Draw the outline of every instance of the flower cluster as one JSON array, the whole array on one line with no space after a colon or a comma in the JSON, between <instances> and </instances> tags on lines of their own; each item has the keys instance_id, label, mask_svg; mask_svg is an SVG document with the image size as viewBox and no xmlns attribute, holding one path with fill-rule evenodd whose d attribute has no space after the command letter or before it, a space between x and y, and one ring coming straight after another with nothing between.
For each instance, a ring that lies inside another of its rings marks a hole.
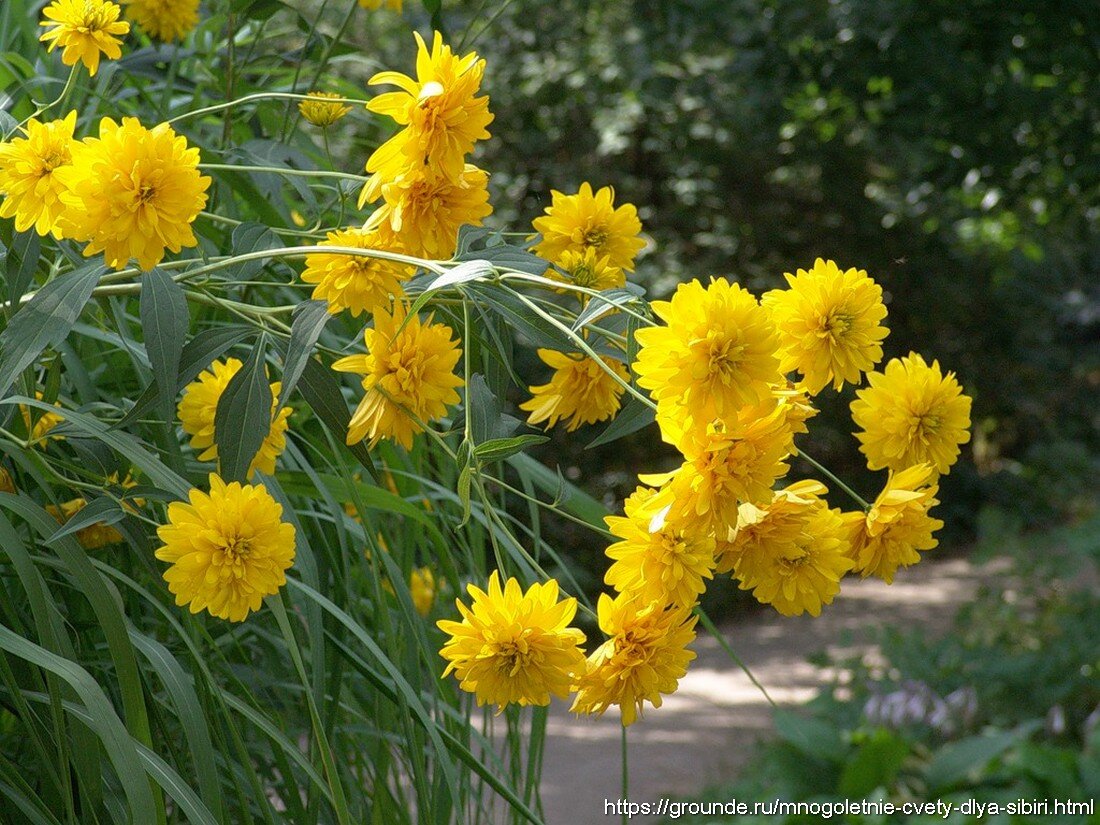
<instances>
[{"instance_id":1,"label":"flower cluster","mask_svg":"<svg viewBox=\"0 0 1100 825\"><path fill-rule=\"evenodd\" d=\"M970 402L953 376L915 354L888 362L883 373L875 372L887 333L882 289L865 272L818 259L810 270L786 276L788 287L757 296L724 278L682 284L670 300L651 304L661 324L637 332L640 349L633 367L639 386L651 393L662 438L678 450L683 462L671 472L640 475L641 485L625 503L625 515L605 519L617 541L606 549L611 563L604 580L618 595L600 597L597 618L608 639L591 654L573 682L574 712L599 714L617 704L624 726L636 720L647 702L657 707L686 672L695 625L694 607L715 574L729 574L746 590L784 615L817 614L836 597L845 574L875 575L891 583L898 569L919 562L920 552L934 548L941 522L929 514L936 501L938 475L948 472L968 438ZM824 483L800 479L778 489L798 451L794 443L816 411L813 401L828 385L861 384L866 374L869 386L858 391L851 410L870 469L890 469L886 485L874 503L848 513L829 505ZM575 217L584 211L574 202L554 220L541 218L541 254L607 254L611 264L628 270L632 260L616 256L631 248L615 241L609 195L592 200L607 221L607 233ZM596 418L588 413L608 400L592 401L591 378L581 378L583 359L539 351L559 373L524 406L535 423L573 416L570 428ZM587 242L585 232L605 245L598 253L569 246ZM581 230L569 232L560 219L565 214Z\"/></svg>"}]
</instances>

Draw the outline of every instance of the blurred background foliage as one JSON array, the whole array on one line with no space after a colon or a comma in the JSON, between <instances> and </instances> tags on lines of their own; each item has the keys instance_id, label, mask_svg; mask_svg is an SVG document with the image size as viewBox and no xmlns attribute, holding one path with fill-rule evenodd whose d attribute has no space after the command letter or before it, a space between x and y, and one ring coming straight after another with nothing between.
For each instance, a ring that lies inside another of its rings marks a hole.
<instances>
[{"instance_id":1,"label":"blurred background foliage","mask_svg":"<svg viewBox=\"0 0 1100 825\"><path fill-rule=\"evenodd\" d=\"M1100 19L1092 2L1041 4L997 0L846 2L810 0L569 0L547 3L510 2L486 33L467 43L486 57L495 124L476 161L492 172L496 226L524 226L549 203L550 190L575 191L581 181L614 186L619 198L638 205L650 241L636 276L658 298L686 278L731 274L758 291L782 284L782 275L822 257L869 270L891 296L887 358L917 350L955 372L974 399L974 440L940 489L947 534L960 538L1081 516L1094 506L1100 449ZM638 467L659 464L655 432L650 428L625 441L586 452L583 438L556 438L544 451L597 495L630 493ZM851 389L838 401L826 390L814 453L871 497L882 480L864 471L847 413ZM405 38L351 32L391 66L409 51ZM464 32L479 2L443 8L442 21L453 32ZM537 363L525 374L542 382Z\"/></svg>"}]
</instances>

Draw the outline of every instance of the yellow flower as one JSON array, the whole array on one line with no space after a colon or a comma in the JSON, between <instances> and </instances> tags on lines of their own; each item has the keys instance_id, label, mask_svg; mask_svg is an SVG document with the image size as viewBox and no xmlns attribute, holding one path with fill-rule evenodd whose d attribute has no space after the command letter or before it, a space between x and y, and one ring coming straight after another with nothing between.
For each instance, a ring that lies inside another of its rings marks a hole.
<instances>
[{"instance_id":1,"label":"yellow flower","mask_svg":"<svg viewBox=\"0 0 1100 825\"><path fill-rule=\"evenodd\" d=\"M313 299L327 300L329 313L336 314L347 308L355 317L364 312L372 312L378 307L389 307L391 296L399 298L404 296L402 282L410 277L414 271L413 267L383 259L330 253L316 253L306 257L306 267L302 274L303 281L317 285L312 294ZM346 229L330 232L320 246L340 246L394 252L404 252L403 247L389 231L367 231L353 226Z\"/></svg>"},{"instance_id":2,"label":"yellow flower","mask_svg":"<svg viewBox=\"0 0 1100 825\"><path fill-rule=\"evenodd\" d=\"M886 486L867 513L857 512L845 514L845 521L851 532L851 554L855 564L854 569L864 577L874 575L891 584L898 568L910 566L921 559L918 551L934 549L939 543L932 534L943 526L943 522L928 515L930 508L939 503L935 497L938 491L935 470L926 462L901 471L891 472Z\"/></svg>"},{"instance_id":3,"label":"yellow flower","mask_svg":"<svg viewBox=\"0 0 1100 825\"><path fill-rule=\"evenodd\" d=\"M585 667L584 653L579 647L586 639L581 631L568 626L576 614L577 603L575 598L559 599L559 587L555 580L534 584L524 593L515 578L510 578L502 589L498 572L490 574L487 593L471 584L467 588L473 600L471 608L456 600L463 621L440 620L437 627L450 636L439 653L449 662L442 676L455 672L462 689L475 694L478 705L495 704L501 709L508 704L548 706L551 696L566 697L575 678Z\"/></svg>"},{"instance_id":4,"label":"yellow flower","mask_svg":"<svg viewBox=\"0 0 1100 825\"><path fill-rule=\"evenodd\" d=\"M23 129L25 136L0 144L0 192L4 197L0 207L0 218L15 218L15 229L22 232L32 228L40 235L44 236L52 232L56 237L61 237L57 222L63 208L60 196L64 188L55 173L58 169L71 163L71 148L76 121L76 110L63 119L42 123L32 118Z\"/></svg>"},{"instance_id":5,"label":"yellow flower","mask_svg":"<svg viewBox=\"0 0 1100 825\"><path fill-rule=\"evenodd\" d=\"M259 610L264 596L275 594L286 581L285 571L292 565L295 555L295 528L281 520L282 508L263 486L224 482L218 475L210 473L210 494L191 489L189 503L173 502L168 506L168 523L158 528L157 534L163 545L155 553L157 559L171 564L164 577L179 606L188 605L192 614L206 609L213 617L242 622L251 611Z\"/></svg>"},{"instance_id":6,"label":"yellow flower","mask_svg":"<svg viewBox=\"0 0 1100 825\"><path fill-rule=\"evenodd\" d=\"M776 407L769 416L735 421L729 426L713 424L702 433L686 432L676 442L685 459L680 468L670 474L640 477L643 483L662 487L660 495L654 499L654 508L670 507L667 517L670 522L696 524L696 529L709 529L721 536L724 529L737 523L739 502L766 503L772 499L772 485L790 469L784 460L792 451L792 431L783 410Z\"/></svg>"},{"instance_id":7,"label":"yellow flower","mask_svg":"<svg viewBox=\"0 0 1100 825\"><path fill-rule=\"evenodd\" d=\"M744 406L771 399L771 385L781 380L776 352L777 338L769 317L750 292L722 278L713 280L707 289L697 280L679 286L671 301L654 301L653 310L667 325L638 330L637 339L641 346L635 366L639 386L651 391L661 410L661 418L678 422L685 428L705 428L714 418L730 419ZM664 422L661 431L669 438Z\"/></svg>"},{"instance_id":8,"label":"yellow flower","mask_svg":"<svg viewBox=\"0 0 1100 825\"><path fill-rule=\"evenodd\" d=\"M406 308L396 303L392 315L379 308L374 313L374 328L365 330L366 354L349 356L334 362L333 369L362 375L362 386L366 393L351 418L347 439L349 445L368 438L372 447L382 438L392 439L411 450L413 435L423 430L423 425L446 414L447 405L460 401L456 389L464 383L453 371L462 354L449 326L430 322L422 324L418 316L410 316L405 324Z\"/></svg>"},{"instance_id":9,"label":"yellow flower","mask_svg":"<svg viewBox=\"0 0 1100 825\"><path fill-rule=\"evenodd\" d=\"M411 571L409 581L410 594L414 607L420 615L426 617L431 611L435 598L437 588L434 575L430 567L422 567Z\"/></svg>"},{"instance_id":10,"label":"yellow flower","mask_svg":"<svg viewBox=\"0 0 1100 825\"><path fill-rule=\"evenodd\" d=\"M614 203L614 190L610 187L602 187L594 195L590 183L583 182L577 194L567 195L553 189L551 206L545 209L545 214L532 221L535 231L542 234L542 239L532 248L536 254L553 263L561 263L567 251L583 254L591 248L600 258L606 258L610 265L626 271L633 271L635 257L646 244L640 236L642 228L635 206L628 203L615 208Z\"/></svg>"},{"instance_id":11,"label":"yellow flower","mask_svg":"<svg viewBox=\"0 0 1100 825\"><path fill-rule=\"evenodd\" d=\"M351 111L351 107L340 102L343 98L341 94L319 91L313 91L309 93L309 99L299 102L299 110L302 116L310 123L319 127L325 128L335 123Z\"/></svg>"},{"instance_id":12,"label":"yellow flower","mask_svg":"<svg viewBox=\"0 0 1100 825\"><path fill-rule=\"evenodd\" d=\"M852 268L842 272L834 262L817 259L810 271L798 269L796 275L784 273L790 289L771 290L762 297L762 304L768 310L779 333L781 368L784 372L796 370L803 375L802 383L810 395L815 395L831 381L838 391L846 382L859 385L863 372L871 369L882 357L882 341L889 333L881 323L887 314L881 287L870 278L865 271Z\"/></svg>"},{"instance_id":13,"label":"yellow flower","mask_svg":"<svg viewBox=\"0 0 1100 825\"><path fill-rule=\"evenodd\" d=\"M31 444L35 446L44 446L47 440L63 440L63 436L47 436L57 425L63 423L64 419L62 415L49 411L44 412L37 408L32 409L25 405L20 405L19 409ZM35 398L42 401L43 395L42 391L36 391ZM55 401L53 406L62 409L60 402ZM37 420L31 420L34 415L38 416Z\"/></svg>"},{"instance_id":14,"label":"yellow flower","mask_svg":"<svg viewBox=\"0 0 1100 825\"><path fill-rule=\"evenodd\" d=\"M187 147L186 138L177 135L166 122L148 130L135 118L123 118L121 126L108 117L100 121L99 138L88 138L72 147L72 165L56 171L66 189L61 196L66 208L59 221L66 238L89 242L83 253L88 257L103 250L107 264L121 270L132 257L137 259L142 270L150 270L163 259L167 248L173 252L198 244L190 226L206 203L210 178L198 174L199 149Z\"/></svg>"},{"instance_id":15,"label":"yellow flower","mask_svg":"<svg viewBox=\"0 0 1100 825\"><path fill-rule=\"evenodd\" d=\"M215 423L217 404L230 381L243 365L237 358L229 358L225 362L215 361L184 389L177 411L184 432L189 435L191 448L201 452L198 457L202 461L217 460L218 450L215 441ZM248 470L248 480L258 470L266 474L274 474L276 459L285 450L288 421L292 409L285 406L275 415L278 396L281 389L281 382L271 383L272 400L272 419L270 429Z\"/></svg>"},{"instance_id":16,"label":"yellow flower","mask_svg":"<svg viewBox=\"0 0 1100 825\"><path fill-rule=\"evenodd\" d=\"M929 366L920 355L911 352L908 357L890 360L883 373L873 372L868 375L869 387L859 391L851 405L852 421L863 430L856 434L870 469L902 470L918 463L929 462L937 473L946 474L959 456L960 445L969 441L971 398L964 394L953 373L942 374L937 360Z\"/></svg>"},{"instance_id":17,"label":"yellow flower","mask_svg":"<svg viewBox=\"0 0 1100 825\"><path fill-rule=\"evenodd\" d=\"M165 42L183 39L197 25L199 18L199 0L123 0L127 16L134 20L150 37Z\"/></svg>"},{"instance_id":18,"label":"yellow flower","mask_svg":"<svg viewBox=\"0 0 1100 825\"><path fill-rule=\"evenodd\" d=\"M547 430L560 420L568 420L567 431L572 432L582 425L613 418L619 409L624 387L588 356L578 353L566 354L547 349L539 349L538 354L541 360L555 370L548 384L528 387L534 397L519 405L520 409L531 412L528 423L534 425L547 421ZM603 356L603 363L624 381L629 383L629 373L620 362Z\"/></svg>"},{"instance_id":19,"label":"yellow flower","mask_svg":"<svg viewBox=\"0 0 1100 825\"><path fill-rule=\"evenodd\" d=\"M372 10L377 10L381 8L384 3L389 10L400 12L402 11L402 0L358 0L359 6L365 9Z\"/></svg>"},{"instance_id":20,"label":"yellow flower","mask_svg":"<svg viewBox=\"0 0 1100 825\"><path fill-rule=\"evenodd\" d=\"M460 58L444 45L440 33L435 31L431 53L418 33L414 33L417 43L416 79L395 71L382 71L369 79L371 85L385 84L398 86L401 90L378 95L366 106L370 111L388 116L405 128L377 149L367 161L366 172L380 174L383 179L392 180L406 170L427 166L439 176L456 178L462 174L466 155L472 151L475 142L490 136L486 128L494 118L488 109L489 97L477 97L486 64L474 51Z\"/></svg>"},{"instance_id":21,"label":"yellow flower","mask_svg":"<svg viewBox=\"0 0 1100 825\"><path fill-rule=\"evenodd\" d=\"M59 44L62 48L62 62L71 67L79 60L85 65L91 77L96 74L99 64L101 51L108 59L118 59L121 55L121 40L116 36L128 34L130 27L128 23L118 21L121 10L117 4L103 0L55 0L42 11L45 19L39 25L48 29L38 39L48 44L47 52L52 52Z\"/></svg>"},{"instance_id":22,"label":"yellow flower","mask_svg":"<svg viewBox=\"0 0 1100 825\"><path fill-rule=\"evenodd\" d=\"M567 275L567 282L577 286L599 291L625 286L626 280L622 269L612 265L607 255L599 256L595 247L588 247L581 251L571 250L564 251L556 263ZM551 276L561 280L561 276L555 270L551 270ZM589 296L583 296L582 300L586 302Z\"/></svg>"},{"instance_id":23,"label":"yellow flower","mask_svg":"<svg viewBox=\"0 0 1100 825\"><path fill-rule=\"evenodd\" d=\"M390 180L377 175L368 180L360 196L359 207L383 197L384 202L371 216L365 227L368 231L380 229L392 232L410 255L442 260L448 259L455 253L459 228L464 225L480 225L483 218L492 213L487 186L487 172L467 164L457 177L448 177L437 173L427 166L407 170Z\"/></svg>"},{"instance_id":24,"label":"yellow flower","mask_svg":"<svg viewBox=\"0 0 1100 825\"><path fill-rule=\"evenodd\" d=\"M713 535L697 530L694 525L675 526L651 517L642 505L654 496L656 491L639 486L625 503L625 517L607 516L605 520L609 531L622 540L609 546L605 554L614 561L603 580L620 592L635 594L644 602L669 603L689 607L694 605L706 587L704 580L712 578L715 564L715 543Z\"/></svg>"},{"instance_id":25,"label":"yellow flower","mask_svg":"<svg viewBox=\"0 0 1100 825\"><path fill-rule=\"evenodd\" d=\"M122 534L113 526L104 522L97 522L77 530L74 535L79 543L83 548L93 550L124 541ZM45 510L62 526L87 506L87 501L82 496L62 503L58 506L46 505Z\"/></svg>"},{"instance_id":26,"label":"yellow flower","mask_svg":"<svg viewBox=\"0 0 1100 825\"><path fill-rule=\"evenodd\" d=\"M647 602L624 592L613 599L602 593L598 603L599 627L610 638L589 656L586 669L574 688L579 691L571 710L580 714L602 714L612 705L620 705L622 725L627 727L637 719L647 701L655 707L661 707L663 694L674 693L695 653L686 648L695 640L694 626L697 620L685 606L673 607L654 602Z\"/></svg>"},{"instance_id":27,"label":"yellow flower","mask_svg":"<svg viewBox=\"0 0 1100 825\"><path fill-rule=\"evenodd\" d=\"M783 615L792 616L807 612L814 616L819 615L822 605L829 604L840 588L840 579L854 566L849 554L848 531L838 510L831 510L822 498L826 491L824 485L811 481L802 481L776 493L770 504L760 507L747 503L741 505L736 529L730 541L722 543L723 558L721 568L725 571L732 566L742 589L751 590L759 601L771 605Z\"/></svg>"}]
</instances>

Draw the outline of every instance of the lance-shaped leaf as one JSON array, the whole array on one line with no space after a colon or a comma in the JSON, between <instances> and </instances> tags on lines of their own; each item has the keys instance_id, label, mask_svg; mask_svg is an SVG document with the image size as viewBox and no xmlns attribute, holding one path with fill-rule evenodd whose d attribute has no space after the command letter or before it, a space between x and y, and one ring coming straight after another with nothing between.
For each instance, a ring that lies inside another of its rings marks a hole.
<instances>
[{"instance_id":1,"label":"lance-shaped leaf","mask_svg":"<svg viewBox=\"0 0 1100 825\"><path fill-rule=\"evenodd\" d=\"M294 310L290 339L285 355L281 389L278 404L281 410L301 376L312 353L314 346L330 317L325 301L305 301Z\"/></svg>"},{"instance_id":2,"label":"lance-shaped leaf","mask_svg":"<svg viewBox=\"0 0 1100 825\"><path fill-rule=\"evenodd\" d=\"M227 481L245 481L250 466L271 428L272 392L264 368L264 348L262 337L250 357L228 383L217 404L214 437L218 452L220 475Z\"/></svg>"},{"instance_id":3,"label":"lance-shaped leaf","mask_svg":"<svg viewBox=\"0 0 1100 825\"><path fill-rule=\"evenodd\" d=\"M189 322L186 298L182 289L166 272L157 267L142 276L140 303L140 314L145 346L153 371L159 394L170 412L175 396L181 356L183 351Z\"/></svg>"}]
</instances>

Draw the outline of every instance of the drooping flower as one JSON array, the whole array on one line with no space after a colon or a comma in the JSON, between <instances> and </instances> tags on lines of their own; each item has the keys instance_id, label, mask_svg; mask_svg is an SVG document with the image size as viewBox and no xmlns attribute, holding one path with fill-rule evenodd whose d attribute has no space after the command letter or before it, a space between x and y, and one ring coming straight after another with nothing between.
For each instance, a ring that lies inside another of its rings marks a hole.
<instances>
[{"instance_id":1,"label":"drooping flower","mask_svg":"<svg viewBox=\"0 0 1100 825\"><path fill-rule=\"evenodd\" d=\"M938 474L946 474L958 458L961 444L969 442L971 398L964 394L953 373L942 374L937 360L929 366L919 354L911 352L909 356L889 361L883 373L874 372L867 375L870 386L857 392L857 397L851 404L852 421L863 430L856 433L870 469L902 470L919 463L929 462Z\"/></svg>"},{"instance_id":2,"label":"drooping flower","mask_svg":"<svg viewBox=\"0 0 1100 825\"><path fill-rule=\"evenodd\" d=\"M313 125L323 128L330 126L342 118L351 111L351 107L341 102L343 98L341 94L321 91L311 91L307 99L299 102L299 110L304 119Z\"/></svg>"},{"instance_id":3,"label":"drooping flower","mask_svg":"<svg viewBox=\"0 0 1100 825\"><path fill-rule=\"evenodd\" d=\"M212 616L237 622L260 608L263 597L275 594L286 582L286 571L293 564L296 543L295 528L281 519L283 509L263 486L224 482L217 474L209 475L210 493L191 489L189 503L173 502L168 506L168 523L158 528L157 534L163 545L154 553L157 559L172 564L163 575L179 606L187 605L193 614L207 609Z\"/></svg>"},{"instance_id":4,"label":"drooping flower","mask_svg":"<svg viewBox=\"0 0 1100 825\"><path fill-rule=\"evenodd\" d=\"M681 467L669 474L640 477L642 482L663 488L653 505L658 508L669 507L667 518L670 522L697 524L722 536L722 530L737 524L739 502L766 503L772 499L772 485L790 469L784 460L794 448L791 428L782 409L777 408L766 417L735 420L729 425L712 424L702 434L686 430L676 442L685 459Z\"/></svg>"},{"instance_id":5,"label":"drooping flower","mask_svg":"<svg viewBox=\"0 0 1100 825\"><path fill-rule=\"evenodd\" d=\"M395 71L386 71L375 74L368 82L372 85L395 85L401 90L378 95L366 106L370 111L388 116L405 128L378 148L367 161L366 172L378 173L383 180L393 180L406 170L418 170L427 165L438 177L457 178L462 174L466 156L471 152L476 141L490 137L486 128L494 119L488 108L489 97L477 97L486 64L474 51L460 58L443 42L441 33L435 31L431 53L418 33L414 33L417 41L416 79Z\"/></svg>"},{"instance_id":6,"label":"drooping flower","mask_svg":"<svg viewBox=\"0 0 1100 825\"><path fill-rule=\"evenodd\" d=\"M183 40L189 32L195 28L199 19L199 0L122 0L127 15L150 37L167 43L176 40Z\"/></svg>"},{"instance_id":7,"label":"drooping flower","mask_svg":"<svg viewBox=\"0 0 1100 825\"><path fill-rule=\"evenodd\" d=\"M452 340L452 330L446 325L432 322L422 323L417 315L410 316L406 323L406 309L398 303L391 314L380 308L374 312L374 328L364 331L367 354L348 356L335 362L332 369L361 375L365 394L352 416L346 442L351 445L368 438L371 447L383 438L391 439L411 450L413 435L423 430L423 425L446 414L447 406L460 401L456 389L465 382L453 372L462 354L458 340Z\"/></svg>"},{"instance_id":8,"label":"drooping flower","mask_svg":"<svg viewBox=\"0 0 1100 825\"><path fill-rule=\"evenodd\" d=\"M64 208L60 196L64 188L56 174L57 170L71 163L71 148L76 121L76 110L63 119L42 123L32 118L23 129L25 135L0 144L0 195L4 196L0 208L0 218L14 218L16 230L22 232L33 228L41 237L51 233L60 238L58 219Z\"/></svg>"},{"instance_id":9,"label":"drooping flower","mask_svg":"<svg viewBox=\"0 0 1100 825\"><path fill-rule=\"evenodd\" d=\"M684 606L667 606L654 602L646 602L634 595L623 593L613 599L606 594L601 594L598 604L599 627L609 638L588 657L586 670L576 683L577 695L571 710L579 714L602 714L613 705L620 705L622 726L629 726L638 718L646 701L660 708L663 696L675 692L679 679L686 674L688 663L697 655L687 647L695 640L696 617Z\"/></svg>"},{"instance_id":10,"label":"drooping flower","mask_svg":"<svg viewBox=\"0 0 1100 825\"><path fill-rule=\"evenodd\" d=\"M562 353L547 349L539 349L538 354L541 360L555 371L546 385L528 387L534 397L519 405L520 409L530 412L528 423L535 426L545 421L547 429L554 426L559 420L568 421L566 430L571 433L580 426L613 418L618 411L624 387L587 355L579 353ZM602 356L603 363L625 382L630 380L629 374L622 362Z\"/></svg>"},{"instance_id":11,"label":"drooping flower","mask_svg":"<svg viewBox=\"0 0 1100 825\"><path fill-rule=\"evenodd\" d=\"M768 291L762 298L762 305L769 311L779 335L781 368L785 373L796 370L803 375L802 384L810 395L815 395L831 381L838 391L845 382L860 384L862 373L872 369L882 357L882 341L889 333L881 323L887 314L881 287L862 270L851 268L842 272L834 262L817 259L809 271L798 269L796 275L784 274L790 288Z\"/></svg>"},{"instance_id":12,"label":"drooping flower","mask_svg":"<svg viewBox=\"0 0 1100 825\"><path fill-rule=\"evenodd\" d=\"M692 607L705 590L705 579L712 579L715 562L715 541L713 535L688 524L675 525L652 517L643 505L657 492L641 485L625 502L625 517L611 516L604 517L608 530L621 540L607 547L606 555L614 561L603 580L621 593L637 594L641 600Z\"/></svg>"},{"instance_id":13,"label":"drooping flower","mask_svg":"<svg viewBox=\"0 0 1100 825\"><path fill-rule=\"evenodd\" d=\"M371 313L378 307L389 307L392 298L401 298L404 294L402 283L413 274L414 268L404 264L379 258L331 253L315 253L306 257L306 267L302 274L302 281L316 285L311 297L328 302L328 311L334 315L346 309L356 316L363 312ZM341 246L399 253L405 250L392 233L385 231L367 231L357 227L329 232L319 246Z\"/></svg>"},{"instance_id":14,"label":"drooping flower","mask_svg":"<svg viewBox=\"0 0 1100 825\"><path fill-rule=\"evenodd\" d=\"M606 290L624 286L626 282L622 269L611 264L608 255L599 256L595 247L587 247L583 251L571 250L564 251L557 262L557 266L566 273L566 281L576 286L598 291ZM555 270L551 270L551 276L561 279ZM582 296L582 300L587 301L589 296Z\"/></svg>"},{"instance_id":15,"label":"drooping flower","mask_svg":"<svg viewBox=\"0 0 1100 825\"><path fill-rule=\"evenodd\" d=\"M218 459L218 450L215 438L215 425L217 405L227 386L242 366L242 362L235 358L229 358L225 361L215 361L184 389L177 411L184 432L189 435L191 448L200 452L198 458L202 461L212 461ZM249 468L247 476L249 481L257 470L266 474L274 474L277 457L286 449L286 433L292 409L285 406L276 414L277 401L281 388L281 382L275 382L271 385L272 401L272 418L269 431Z\"/></svg>"},{"instance_id":16,"label":"drooping flower","mask_svg":"<svg viewBox=\"0 0 1100 825\"><path fill-rule=\"evenodd\" d=\"M59 45L62 49L62 62L71 67L81 60L92 77L98 70L101 53L109 59L118 59L121 55L119 36L127 34L130 29L129 23L118 20L121 10L117 4L103 0L56 0L42 10L44 19L39 25L47 29L38 39L48 44L47 51L51 52Z\"/></svg>"},{"instance_id":17,"label":"drooping flower","mask_svg":"<svg viewBox=\"0 0 1100 825\"><path fill-rule=\"evenodd\" d=\"M76 530L74 535L79 543L83 548L93 550L124 541L123 535L113 526L105 522L96 522ZM46 505L44 509L63 526L87 506L87 500L81 496L61 503L57 506L53 505Z\"/></svg>"},{"instance_id":18,"label":"drooping flower","mask_svg":"<svg viewBox=\"0 0 1100 825\"><path fill-rule=\"evenodd\" d=\"M552 696L566 697L574 680L584 670L585 658L579 646L586 640L583 632L568 626L576 614L577 602L573 597L560 600L557 580L534 584L524 593L515 578L509 578L502 589L497 570L489 577L487 593L471 584L466 587L473 600L470 607L455 600L463 621L440 620L437 626L450 637L439 653L449 662L442 676L455 672L462 689L475 694L478 705L495 704L500 709L509 704L546 706Z\"/></svg>"},{"instance_id":19,"label":"drooping flower","mask_svg":"<svg viewBox=\"0 0 1100 825\"><path fill-rule=\"evenodd\" d=\"M99 138L88 138L72 147L72 165L58 169L56 174L66 189L60 194L65 207L58 222L65 237L88 242L84 256L104 252L107 264L119 270L133 257L143 269L150 270L162 260L167 249L174 253L197 244L191 225L206 203L211 179L198 173L199 149L187 147L187 141L164 122L148 130L136 118L125 118L120 125L108 117L100 121Z\"/></svg>"},{"instance_id":20,"label":"drooping flower","mask_svg":"<svg viewBox=\"0 0 1100 825\"><path fill-rule=\"evenodd\" d=\"M665 418L685 428L705 428L712 420L733 418L742 407L771 399L771 385L780 381L776 333L767 313L749 291L720 277L705 288L698 280L680 285L670 301L653 301L652 308L667 325L638 330L637 339L641 345L635 365L639 386L651 391Z\"/></svg>"},{"instance_id":21,"label":"drooping flower","mask_svg":"<svg viewBox=\"0 0 1100 825\"><path fill-rule=\"evenodd\" d=\"M610 266L633 272L635 257L646 244L640 236L642 228L635 206L628 203L614 207L614 190L610 187L603 187L594 194L590 184L584 181L576 194L568 195L552 189L552 204L545 209L545 215L533 220L533 228L542 235L542 239L532 249L537 255L553 263L561 263L567 251L584 255L590 248L600 258L606 258Z\"/></svg>"},{"instance_id":22,"label":"drooping flower","mask_svg":"<svg viewBox=\"0 0 1100 825\"><path fill-rule=\"evenodd\" d=\"M937 474L929 464L922 463L901 471L892 471L885 487L867 513L857 512L845 514L845 522L850 530L851 550L855 571L865 577L874 575L891 584L898 568L910 566L920 560L920 551L934 549L939 543L933 534L943 526L943 522L930 516L929 510L939 502L935 497L938 491Z\"/></svg>"},{"instance_id":23,"label":"drooping flower","mask_svg":"<svg viewBox=\"0 0 1100 825\"><path fill-rule=\"evenodd\" d=\"M783 615L819 614L822 606L830 603L840 588L840 579L854 566L849 554L848 531L838 510L831 510L822 498L826 491L823 484L804 480L775 493L770 504L762 507L747 503L740 505L737 525L728 541L719 543L723 557L719 568L725 570L732 569L742 589L751 590L759 601L771 605Z\"/></svg>"},{"instance_id":24,"label":"drooping flower","mask_svg":"<svg viewBox=\"0 0 1100 825\"><path fill-rule=\"evenodd\" d=\"M391 179L375 174L365 185L360 197L360 207L381 197L384 201L368 220L365 229L391 231L410 255L441 260L448 259L455 254L459 228L464 225L478 226L492 211L487 186L488 174L472 165L466 165L455 178L441 175L426 166L408 169Z\"/></svg>"}]
</instances>

